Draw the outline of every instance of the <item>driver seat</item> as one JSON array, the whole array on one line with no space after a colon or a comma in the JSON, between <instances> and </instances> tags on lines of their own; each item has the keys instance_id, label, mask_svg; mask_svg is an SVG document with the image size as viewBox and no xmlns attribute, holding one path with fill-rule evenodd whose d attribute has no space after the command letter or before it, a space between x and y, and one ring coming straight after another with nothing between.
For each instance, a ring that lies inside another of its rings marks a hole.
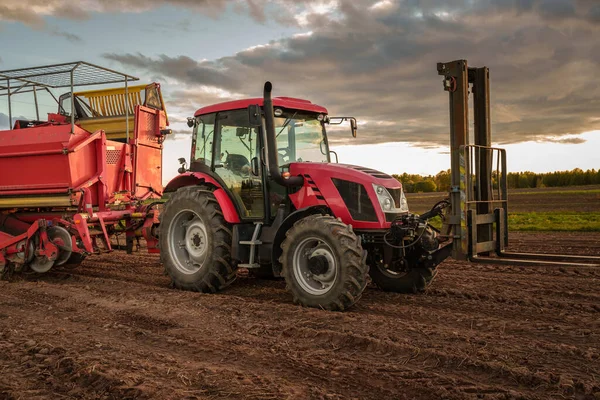
<instances>
[{"instance_id":1,"label":"driver seat","mask_svg":"<svg viewBox=\"0 0 600 400\"><path fill-rule=\"evenodd\" d=\"M250 164L248 159L243 155L239 154L228 154L225 161L228 163L229 167L230 170L236 173L241 173L242 168L245 166Z\"/></svg>"}]
</instances>

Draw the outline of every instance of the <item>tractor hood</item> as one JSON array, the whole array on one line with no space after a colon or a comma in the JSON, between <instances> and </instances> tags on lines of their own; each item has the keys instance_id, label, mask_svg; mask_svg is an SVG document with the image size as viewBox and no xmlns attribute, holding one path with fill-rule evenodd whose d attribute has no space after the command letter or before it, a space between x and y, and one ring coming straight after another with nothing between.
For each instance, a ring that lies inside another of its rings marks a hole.
<instances>
[{"instance_id":1,"label":"tractor hood","mask_svg":"<svg viewBox=\"0 0 600 400\"><path fill-rule=\"evenodd\" d=\"M347 164L331 163L316 163L305 162L301 163L290 163L289 168L290 176L299 175L304 176L308 174L313 178L324 178L329 179L334 178L352 181L358 183L364 184L364 185L373 183L378 184L390 189L401 189L401 183L391 176L385 173L365 167Z\"/></svg>"},{"instance_id":2,"label":"tractor hood","mask_svg":"<svg viewBox=\"0 0 600 400\"><path fill-rule=\"evenodd\" d=\"M291 178L298 176L303 178L303 185L295 192L290 194L290 198L296 209L302 209L307 207L322 206L329 208L335 216L341 218L344 223L350 224L357 229L388 229L391 221L398 215L407 212L406 200L403 193L401 183L388 174L372 169L353 165L330 163L295 162L288 165Z\"/></svg>"}]
</instances>

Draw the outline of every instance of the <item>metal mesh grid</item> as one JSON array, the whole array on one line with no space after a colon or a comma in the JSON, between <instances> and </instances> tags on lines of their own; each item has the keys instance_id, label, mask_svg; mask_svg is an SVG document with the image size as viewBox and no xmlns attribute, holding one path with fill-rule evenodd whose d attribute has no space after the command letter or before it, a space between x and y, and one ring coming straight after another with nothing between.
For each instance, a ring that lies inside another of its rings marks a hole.
<instances>
[{"instance_id":1,"label":"metal mesh grid","mask_svg":"<svg viewBox=\"0 0 600 400\"><path fill-rule=\"evenodd\" d=\"M14 81L10 83L11 89L16 89L24 85L25 87L34 86L48 88L60 88L74 86L80 86L104 84L138 80L139 78L89 63L81 61L67 63L0 71L0 81L4 80L0 85L0 90L7 90L7 80ZM71 71L73 74L73 80L71 83Z\"/></svg>"}]
</instances>

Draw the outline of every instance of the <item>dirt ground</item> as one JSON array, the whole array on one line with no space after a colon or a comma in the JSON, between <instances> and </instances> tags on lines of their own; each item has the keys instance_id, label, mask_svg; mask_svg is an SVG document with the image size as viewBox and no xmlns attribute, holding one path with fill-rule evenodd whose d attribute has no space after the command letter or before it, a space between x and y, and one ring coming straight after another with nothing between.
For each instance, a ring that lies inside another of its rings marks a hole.
<instances>
[{"instance_id":1,"label":"dirt ground","mask_svg":"<svg viewBox=\"0 0 600 400\"><path fill-rule=\"evenodd\" d=\"M403 295L386 293L369 286L359 304L346 313L336 313L293 306L282 281L267 281L241 276L233 286L220 294L210 295L171 290L157 256L144 254L129 255L121 251L89 259L78 269L39 276L18 277L0 283L0 399L111 399L140 398L175 399L538 399L561 398L600 399L600 270L592 268L532 267L471 265L453 261L445 262L427 294ZM564 252L600 255L600 234L515 234L510 235L517 250Z\"/></svg>"}]
</instances>

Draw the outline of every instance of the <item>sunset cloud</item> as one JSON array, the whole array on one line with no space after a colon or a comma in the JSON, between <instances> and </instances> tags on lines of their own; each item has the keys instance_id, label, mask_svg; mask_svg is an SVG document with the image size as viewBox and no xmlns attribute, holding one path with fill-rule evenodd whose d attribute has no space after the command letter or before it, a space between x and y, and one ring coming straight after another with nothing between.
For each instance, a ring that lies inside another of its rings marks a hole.
<instances>
[{"instance_id":1,"label":"sunset cloud","mask_svg":"<svg viewBox=\"0 0 600 400\"><path fill-rule=\"evenodd\" d=\"M475 2L470 0L301 1L279 0L266 4L253 0L224 1L214 0L152 0L141 2L130 0L87 0L67 6L66 0L5 0L0 7L0 19L20 22L33 26L43 24L46 15L75 20L89 18L91 14L117 11L141 12L166 5L187 9L217 18L227 10L246 15L258 22L298 27L303 32L252 46L242 51L212 60L202 60L190 54L145 54L136 52L114 51L103 56L117 67L132 68L169 84L166 93L170 108L177 113L191 115L199 106L246 96L259 97L265 80L274 82L275 95L303 97L327 107L332 115L355 115L361 122L356 144L401 141L427 146L448 144L448 100L436 71L436 62L465 58L474 66L489 66L491 74L493 138L500 144L537 140L542 137L560 138L600 128L600 86L596 74L600 66L600 5L594 0L483 0ZM350 139L341 135L331 140L343 143Z\"/></svg>"}]
</instances>

